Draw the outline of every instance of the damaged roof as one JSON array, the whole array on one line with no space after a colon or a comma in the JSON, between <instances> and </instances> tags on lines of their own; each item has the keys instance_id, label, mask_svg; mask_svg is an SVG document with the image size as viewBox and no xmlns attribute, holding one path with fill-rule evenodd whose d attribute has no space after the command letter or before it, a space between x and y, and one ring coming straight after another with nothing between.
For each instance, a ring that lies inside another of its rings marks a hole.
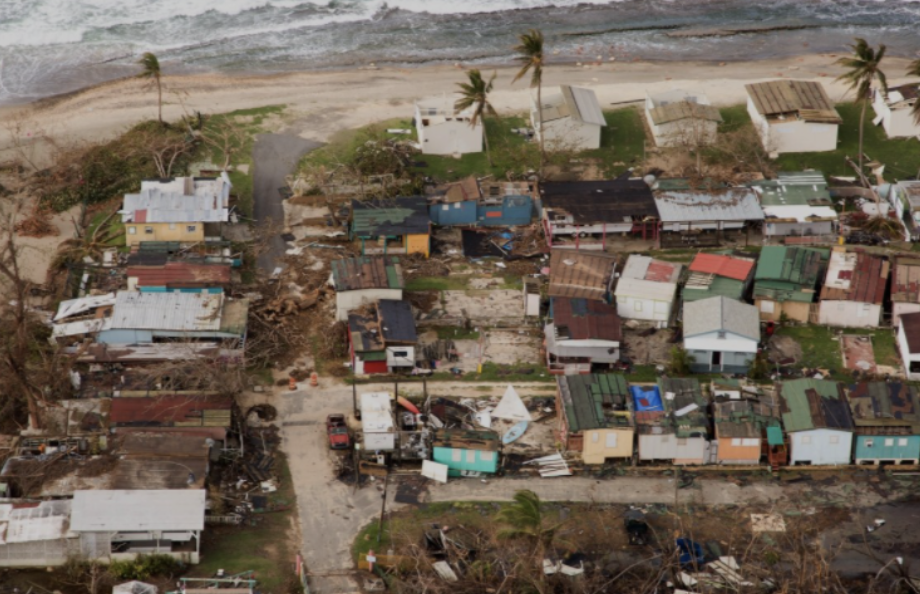
<instances>
[{"instance_id":1,"label":"damaged roof","mask_svg":"<svg viewBox=\"0 0 920 594\"><path fill-rule=\"evenodd\" d=\"M745 87L756 109L761 115L773 118L781 116L794 116L807 122L841 124L842 120L820 82L793 80L776 80L767 82L747 84Z\"/></svg>"},{"instance_id":2,"label":"damaged roof","mask_svg":"<svg viewBox=\"0 0 920 594\"><path fill-rule=\"evenodd\" d=\"M849 386L847 396L854 423L858 427L873 427L881 429L887 427L899 427L908 428L911 432L920 433L920 401L917 388L904 382L892 382L876 381L874 382L863 382Z\"/></svg>"},{"instance_id":3,"label":"damaged roof","mask_svg":"<svg viewBox=\"0 0 920 594\"><path fill-rule=\"evenodd\" d=\"M628 385L625 376L621 374L586 374L584 375L570 375L557 377L557 382L569 432L574 433L586 430L612 428L633 428L632 408Z\"/></svg>"},{"instance_id":4,"label":"damaged roof","mask_svg":"<svg viewBox=\"0 0 920 594\"><path fill-rule=\"evenodd\" d=\"M760 254L755 273L754 296L780 301L789 301L812 302L828 255L828 250L814 248L777 246L764 246Z\"/></svg>"},{"instance_id":5,"label":"damaged roof","mask_svg":"<svg viewBox=\"0 0 920 594\"><path fill-rule=\"evenodd\" d=\"M417 333L415 321L410 305L407 301L387 300L379 300L376 304L366 306L357 312L350 313L348 317L348 323L351 342L356 352L371 352L380 351L390 344L414 344L417 340Z\"/></svg>"},{"instance_id":6,"label":"damaged roof","mask_svg":"<svg viewBox=\"0 0 920 594\"><path fill-rule=\"evenodd\" d=\"M116 301L112 316L112 329L139 329L189 331L219 331L221 327L221 311L224 298L223 294L193 293L145 293L130 291L119 291L116 296Z\"/></svg>"},{"instance_id":7,"label":"damaged roof","mask_svg":"<svg viewBox=\"0 0 920 594\"><path fill-rule=\"evenodd\" d=\"M740 281L745 281L750 277L755 265L755 261L746 259L736 258L726 255L703 253L698 253L691 262L689 269L692 272L697 272L719 276Z\"/></svg>"},{"instance_id":8,"label":"damaged roof","mask_svg":"<svg viewBox=\"0 0 920 594\"><path fill-rule=\"evenodd\" d=\"M112 399L110 411L110 422L112 426L136 426L155 427L159 425L194 427L204 426L211 427L229 427L231 421L232 399L224 398L214 395L196 394L198 395L176 395L145 397L121 397Z\"/></svg>"},{"instance_id":9,"label":"damaged roof","mask_svg":"<svg viewBox=\"0 0 920 594\"><path fill-rule=\"evenodd\" d=\"M888 279L890 263L885 259L868 254L861 250L847 251L844 247L833 248L828 266L824 284L821 291L821 300L848 301L880 305L883 301Z\"/></svg>"},{"instance_id":10,"label":"damaged roof","mask_svg":"<svg viewBox=\"0 0 920 594\"><path fill-rule=\"evenodd\" d=\"M677 191L655 191L655 200L660 220L664 223L724 221L760 221L765 218L756 192L749 188L734 187L719 190L701 191L697 190Z\"/></svg>"},{"instance_id":11,"label":"damaged roof","mask_svg":"<svg viewBox=\"0 0 920 594\"><path fill-rule=\"evenodd\" d=\"M920 258L905 256L895 256L891 270L891 301L897 303L920 303Z\"/></svg>"},{"instance_id":12,"label":"damaged roof","mask_svg":"<svg viewBox=\"0 0 920 594\"><path fill-rule=\"evenodd\" d=\"M740 398L729 398L717 397L713 403L713 419L717 438L762 438L766 427L780 427L779 407L774 394L770 393L763 393L755 395L744 392Z\"/></svg>"},{"instance_id":13,"label":"damaged roof","mask_svg":"<svg viewBox=\"0 0 920 594\"><path fill-rule=\"evenodd\" d=\"M661 125L685 119L693 119L704 120L721 123L723 120L719 109L712 105L699 103L692 101L684 100L682 101L667 103L655 107L649 111L652 122L656 125Z\"/></svg>"},{"instance_id":14,"label":"damaged roof","mask_svg":"<svg viewBox=\"0 0 920 594\"><path fill-rule=\"evenodd\" d=\"M816 429L827 429L849 431L853 430L854 426L843 385L834 381L805 378L781 382L779 386L783 424L786 432L806 431Z\"/></svg>"},{"instance_id":15,"label":"damaged roof","mask_svg":"<svg viewBox=\"0 0 920 594\"><path fill-rule=\"evenodd\" d=\"M423 197L397 197L399 198L379 200L352 200L352 232L355 236L368 238L377 237L393 237L418 234L428 235L430 230L430 221L427 198Z\"/></svg>"},{"instance_id":16,"label":"damaged roof","mask_svg":"<svg viewBox=\"0 0 920 594\"><path fill-rule=\"evenodd\" d=\"M225 264L195 264L183 262L168 262L160 266L135 266L127 268L126 276L137 278L137 287L175 287L209 285L225 285L230 283L231 271L230 266Z\"/></svg>"},{"instance_id":17,"label":"damaged roof","mask_svg":"<svg viewBox=\"0 0 920 594\"><path fill-rule=\"evenodd\" d=\"M553 323L560 338L575 340L604 340L618 342L622 340L621 321L614 306L601 301L575 298L555 298L552 305L553 311Z\"/></svg>"},{"instance_id":18,"label":"damaged roof","mask_svg":"<svg viewBox=\"0 0 920 594\"><path fill-rule=\"evenodd\" d=\"M552 249L550 260L550 280L548 292L549 297L565 297L604 300L608 297L617 257L603 253L562 249Z\"/></svg>"},{"instance_id":19,"label":"damaged roof","mask_svg":"<svg viewBox=\"0 0 920 594\"><path fill-rule=\"evenodd\" d=\"M704 396L699 381L695 378L665 378L658 379L658 384L661 395L661 399L670 423L674 427L677 437L704 437L709 435L707 407L709 403Z\"/></svg>"},{"instance_id":20,"label":"damaged roof","mask_svg":"<svg viewBox=\"0 0 920 594\"><path fill-rule=\"evenodd\" d=\"M683 265L636 254L631 254L627 260L620 278L634 279L660 283L676 283L680 276Z\"/></svg>"},{"instance_id":21,"label":"damaged roof","mask_svg":"<svg viewBox=\"0 0 920 594\"><path fill-rule=\"evenodd\" d=\"M567 85L560 85L560 95L553 95L543 98L542 113L542 121L547 122L568 117L576 121L601 126L606 126L606 122L594 91L586 88L574 87Z\"/></svg>"},{"instance_id":22,"label":"damaged roof","mask_svg":"<svg viewBox=\"0 0 920 594\"><path fill-rule=\"evenodd\" d=\"M331 263L333 283L337 292L372 289L404 289L404 282L403 271L398 257L390 256L360 256L358 257L335 260Z\"/></svg>"},{"instance_id":23,"label":"damaged roof","mask_svg":"<svg viewBox=\"0 0 920 594\"><path fill-rule=\"evenodd\" d=\"M432 446L437 447L460 449L491 451L498 451L500 447L500 439L497 432L486 429L478 429L474 430L441 428L434 431L432 437Z\"/></svg>"},{"instance_id":24,"label":"damaged roof","mask_svg":"<svg viewBox=\"0 0 920 594\"><path fill-rule=\"evenodd\" d=\"M658 218L658 211L651 188L641 179L614 179L616 180L598 181L547 182L541 184L539 189L544 209L550 211L557 210L567 213L572 217L575 224L620 223L633 221L654 220Z\"/></svg>"}]
</instances>

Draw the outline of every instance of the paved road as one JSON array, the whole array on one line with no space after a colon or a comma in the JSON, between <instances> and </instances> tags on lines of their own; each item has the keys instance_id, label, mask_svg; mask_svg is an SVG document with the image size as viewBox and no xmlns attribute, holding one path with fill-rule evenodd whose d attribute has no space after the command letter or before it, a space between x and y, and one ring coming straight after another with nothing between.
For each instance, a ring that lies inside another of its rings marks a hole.
<instances>
[{"instance_id":1,"label":"paved road","mask_svg":"<svg viewBox=\"0 0 920 594\"><path fill-rule=\"evenodd\" d=\"M352 408L352 389L341 385L310 388L301 383L299 391L279 391L274 398L283 428L283 446L287 454L296 491L303 537L302 552L312 577L311 584L316 594L349 594L361 591L351 574L350 548L356 533L380 514L381 488L379 484L364 487L356 491L333 478L332 456L325 444L324 419L331 412L350 412ZM886 498L867 482L842 482L835 486L806 482L788 484L757 482L742 487L725 480L704 478L702 470L693 487L679 489L674 477L619 477L603 481L580 477L545 479L527 479L453 480L445 485L430 483L420 501L510 501L516 490L532 489L546 501L570 501L627 504L687 504L698 505L761 504L780 509L802 509L813 506L846 504L858 509L882 504ZM393 501L396 489L390 486L387 506L390 511L401 507ZM429 386L430 392L441 393L442 385L433 383ZM387 385L363 386L359 389L388 389ZM495 384L494 391L504 390L504 384ZM896 495L905 496L906 485ZM897 515L889 514L893 523ZM398 475L390 483L400 481Z\"/></svg>"},{"instance_id":2,"label":"paved road","mask_svg":"<svg viewBox=\"0 0 920 594\"><path fill-rule=\"evenodd\" d=\"M281 196L277 190L285 185L285 176L293 172L297 163L302 155L319 147L322 143L289 134L259 134L253 148L253 215L257 224L269 220L278 225L283 224L284 217ZM259 256L257 263L260 270L269 274L274 270L277 261L284 255L285 243L278 235L271 238L269 249Z\"/></svg>"}]
</instances>

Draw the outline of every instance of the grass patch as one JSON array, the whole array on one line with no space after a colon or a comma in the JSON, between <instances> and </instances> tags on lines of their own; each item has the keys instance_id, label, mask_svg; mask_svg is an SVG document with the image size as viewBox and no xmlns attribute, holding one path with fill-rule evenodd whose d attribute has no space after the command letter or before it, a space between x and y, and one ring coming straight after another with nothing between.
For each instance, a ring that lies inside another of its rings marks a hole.
<instances>
[{"instance_id":1,"label":"grass patch","mask_svg":"<svg viewBox=\"0 0 920 594\"><path fill-rule=\"evenodd\" d=\"M119 215L114 215L108 222L106 228L100 231L100 235L107 235L108 239L104 243L104 245L114 247L126 247L125 227ZM109 217L111 211L103 211L94 214L89 223L86 230L86 237L90 237L95 233L97 228Z\"/></svg>"},{"instance_id":2,"label":"grass patch","mask_svg":"<svg viewBox=\"0 0 920 594\"><path fill-rule=\"evenodd\" d=\"M479 339L480 335L479 331L475 329L469 329L458 327L450 326L448 327L437 327L436 331L439 339L448 340Z\"/></svg>"},{"instance_id":3,"label":"grass patch","mask_svg":"<svg viewBox=\"0 0 920 594\"><path fill-rule=\"evenodd\" d=\"M446 277L417 277L407 281L405 287L405 291L444 290L467 290L468 278Z\"/></svg>"},{"instance_id":4,"label":"grass patch","mask_svg":"<svg viewBox=\"0 0 920 594\"><path fill-rule=\"evenodd\" d=\"M202 134L212 139L212 144L206 146L204 152L214 164L222 165L229 151L230 161L233 166L249 165L248 174L236 169L229 174L233 187L233 192L237 199L237 208L244 217L251 218L253 212L252 149L256 135L267 131L266 120L284 112L286 105L270 105L261 107L241 110L220 114L214 114L207 118L202 130Z\"/></svg>"},{"instance_id":5,"label":"grass patch","mask_svg":"<svg viewBox=\"0 0 920 594\"><path fill-rule=\"evenodd\" d=\"M802 360L799 365L805 367L826 369L830 370L832 378L841 381L851 380L852 376L844 367L840 343L836 336L838 332L853 335L871 335L876 364L897 366L900 361L894 335L890 329L831 328L822 326L810 325L806 326L785 326L777 330L777 335L792 337L802 348Z\"/></svg>"},{"instance_id":6,"label":"grass patch","mask_svg":"<svg viewBox=\"0 0 920 594\"><path fill-rule=\"evenodd\" d=\"M248 570L255 571L261 592L287 592L287 588L294 580L292 565L294 551L290 550L286 536L291 527L296 501L290 474L285 457L281 451L275 451L275 468L279 474L280 482L278 491L268 495L270 503L279 506L291 506L288 510L254 515L251 521L253 525L208 527L203 534L201 563L191 568L188 577L209 577L214 575L218 569L224 569L230 575Z\"/></svg>"},{"instance_id":7,"label":"grass patch","mask_svg":"<svg viewBox=\"0 0 920 594\"><path fill-rule=\"evenodd\" d=\"M634 105L626 108L603 112L607 125L601 132L601 145L599 149L581 152L581 156L598 160L600 169L606 177L616 177L625 171L631 166L636 166L644 160L646 136L644 127L638 109Z\"/></svg>"},{"instance_id":8,"label":"grass patch","mask_svg":"<svg viewBox=\"0 0 920 594\"><path fill-rule=\"evenodd\" d=\"M793 153L781 154L774 162L777 171L798 171L806 169L815 169L827 175L844 176L852 176L856 173L844 162L844 157L849 156L854 159L858 152L858 135L861 107L853 103L843 103L835 105L843 121L838 130L838 150L818 153ZM895 178L903 178L916 175L920 166L920 143L915 139L888 139L882 127L871 125L874 113L870 106L866 114L863 149L871 158L886 165L886 172ZM721 109L723 120L720 131L725 132L735 130L740 127L752 125L745 104Z\"/></svg>"}]
</instances>

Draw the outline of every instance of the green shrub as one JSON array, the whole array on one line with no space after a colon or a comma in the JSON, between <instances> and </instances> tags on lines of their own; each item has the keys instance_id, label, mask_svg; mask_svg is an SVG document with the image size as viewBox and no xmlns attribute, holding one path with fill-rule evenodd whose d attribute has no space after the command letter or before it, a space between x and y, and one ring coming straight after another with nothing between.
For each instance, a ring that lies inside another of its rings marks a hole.
<instances>
[{"instance_id":1,"label":"green shrub","mask_svg":"<svg viewBox=\"0 0 920 594\"><path fill-rule=\"evenodd\" d=\"M163 576L170 577L182 570L182 564L174 558L168 555L138 555L134 560L114 561L109 565L109 572L116 578L122 580L146 580L154 576Z\"/></svg>"}]
</instances>

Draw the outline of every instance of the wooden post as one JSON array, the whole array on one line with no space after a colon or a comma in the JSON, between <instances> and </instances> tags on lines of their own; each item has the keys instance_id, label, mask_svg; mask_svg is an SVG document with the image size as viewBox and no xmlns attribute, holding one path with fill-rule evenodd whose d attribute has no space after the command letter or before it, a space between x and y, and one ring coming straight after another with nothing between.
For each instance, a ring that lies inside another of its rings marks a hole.
<instances>
[{"instance_id":1,"label":"wooden post","mask_svg":"<svg viewBox=\"0 0 920 594\"><path fill-rule=\"evenodd\" d=\"M378 526L377 543L379 544L381 539L382 529L385 512L387 493L388 482L389 474L385 478L382 499L381 513L379 519Z\"/></svg>"}]
</instances>

